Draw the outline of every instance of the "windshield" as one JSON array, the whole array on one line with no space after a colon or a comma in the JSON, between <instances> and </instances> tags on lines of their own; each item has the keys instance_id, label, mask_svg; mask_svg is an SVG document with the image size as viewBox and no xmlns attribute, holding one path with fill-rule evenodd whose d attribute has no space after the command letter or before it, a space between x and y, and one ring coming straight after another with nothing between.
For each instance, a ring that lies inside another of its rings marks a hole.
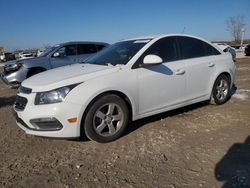
<instances>
[{"instance_id":1,"label":"windshield","mask_svg":"<svg viewBox=\"0 0 250 188\"><path fill-rule=\"evenodd\" d=\"M53 46L48 48L47 48L43 51L45 52L43 52L38 56L41 57L45 57L46 56L56 48L59 46Z\"/></svg>"},{"instance_id":2,"label":"windshield","mask_svg":"<svg viewBox=\"0 0 250 188\"><path fill-rule=\"evenodd\" d=\"M85 63L95 64L106 65L110 64L112 65L123 64L123 65L127 64L130 59L147 43L151 40L131 40L129 41L119 42L109 46L105 48L92 57L85 61Z\"/></svg>"}]
</instances>

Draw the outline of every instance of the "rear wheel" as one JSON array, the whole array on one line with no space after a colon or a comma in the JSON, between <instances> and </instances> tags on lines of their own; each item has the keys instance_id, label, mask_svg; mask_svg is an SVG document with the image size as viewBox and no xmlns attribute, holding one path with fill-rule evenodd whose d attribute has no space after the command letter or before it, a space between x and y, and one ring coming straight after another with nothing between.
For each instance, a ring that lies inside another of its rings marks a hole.
<instances>
[{"instance_id":1,"label":"rear wheel","mask_svg":"<svg viewBox=\"0 0 250 188\"><path fill-rule=\"evenodd\" d=\"M220 75L216 80L213 87L212 95L212 99L215 104L219 105L223 104L229 99L230 87L230 80L227 75L222 74L224 75Z\"/></svg>"},{"instance_id":2,"label":"rear wheel","mask_svg":"<svg viewBox=\"0 0 250 188\"><path fill-rule=\"evenodd\" d=\"M89 108L84 121L84 129L85 133L88 138L97 142L103 143L112 141L120 137L125 129L128 123L128 115L129 117L128 109L125 102L119 97L115 95L107 95L98 99L92 104L90 108Z\"/></svg>"}]
</instances>

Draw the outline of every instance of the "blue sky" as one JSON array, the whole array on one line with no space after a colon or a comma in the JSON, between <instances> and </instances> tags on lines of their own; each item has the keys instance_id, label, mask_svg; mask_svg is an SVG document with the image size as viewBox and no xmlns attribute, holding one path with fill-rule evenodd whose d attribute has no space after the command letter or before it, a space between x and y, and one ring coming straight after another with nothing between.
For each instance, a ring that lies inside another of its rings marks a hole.
<instances>
[{"instance_id":1,"label":"blue sky","mask_svg":"<svg viewBox=\"0 0 250 188\"><path fill-rule=\"evenodd\" d=\"M185 26L185 33L199 36L209 40L228 40L232 38L226 28L225 21L231 16L243 15L245 17L246 29L245 37L250 39L250 0L175 0L173 1L161 0L93 0L89 1L79 0L0 0L0 46L4 46L7 50L42 47L45 45L51 45L62 42L74 40L86 40L103 41L112 43L125 38L155 34L170 33L181 33Z\"/></svg>"}]
</instances>

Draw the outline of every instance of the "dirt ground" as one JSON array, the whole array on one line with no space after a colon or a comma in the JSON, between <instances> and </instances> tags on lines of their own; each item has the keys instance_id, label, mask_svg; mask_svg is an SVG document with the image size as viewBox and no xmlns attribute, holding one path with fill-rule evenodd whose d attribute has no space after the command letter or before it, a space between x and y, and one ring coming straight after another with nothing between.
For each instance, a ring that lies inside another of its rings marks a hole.
<instances>
[{"instance_id":1,"label":"dirt ground","mask_svg":"<svg viewBox=\"0 0 250 188\"><path fill-rule=\"evenodd\" d=\"M8 88L0 81L0 187L69 187L162 187L166 188L185 187L195 188L200 187L250 187L250 62L250 58L237 59L236 92L226 104L219 106L201 103L137 121L131 124L123 137L111 143L99 144L88 140L84 141L50 139L27 135L17 127L11 112L11 106L15 98L15 90Z\"/></svg>"}]
</instances>

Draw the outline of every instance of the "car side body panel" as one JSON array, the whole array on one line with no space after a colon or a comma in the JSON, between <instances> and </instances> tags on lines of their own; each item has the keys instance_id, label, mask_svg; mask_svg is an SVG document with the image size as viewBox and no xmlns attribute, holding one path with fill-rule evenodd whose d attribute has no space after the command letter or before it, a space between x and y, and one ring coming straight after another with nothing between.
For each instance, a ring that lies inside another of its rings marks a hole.
<instances>
[{"instance_id":1,"label":"car side body panel","mask_svg":"<svg viewBox=\"0 0 250 188\"><path fill-rule=\"evenodd\" d=\"M193 58L185 60L187 67L186 65L187 82L186 99L189 100L196 98L201 98L208 95L211 91L210 87L211 79L215 76L216 70L215 56L209 56L207 57Z\"/></svg>"},{"instance_id":2,"label":"car side body panel","mask_svg":"<svg viewBox=\"0 0 250 188\"><path fill-rule=\"evenodd\" d=\"M172 62L168 62L148 67L135 69L137 70L138 84L138 96L139 114L137 115L144 115L142 114L153 112L159 109L165 108L182 102L185 100L186 84L185 63L182 61L174 61ZM182 73L178 74L177 71L185 71Z\"/></svg>"}]
</instances>

